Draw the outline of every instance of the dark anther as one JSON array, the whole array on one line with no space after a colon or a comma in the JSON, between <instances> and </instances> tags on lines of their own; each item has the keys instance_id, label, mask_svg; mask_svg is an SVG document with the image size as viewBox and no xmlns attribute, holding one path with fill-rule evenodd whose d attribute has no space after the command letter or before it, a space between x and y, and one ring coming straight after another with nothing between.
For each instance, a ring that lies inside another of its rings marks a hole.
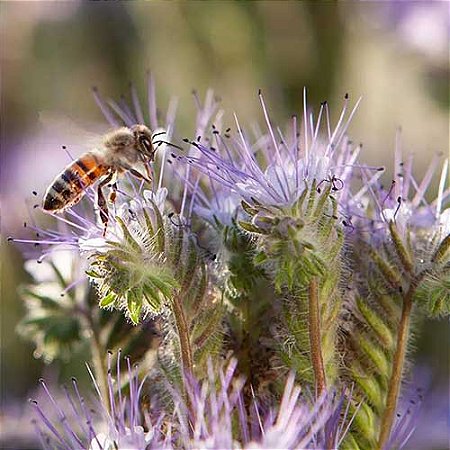
<instances>
[{"instance_id":1,"label":"dark anther","mask_svg":"<svg viewBox=\"0 0 450 450\"><path fill-rule=\"evenodd\" d=\"M334 176L333 176L331 181L332 185L332 190L334 191L338 191L344 188L344 183L341 179Z\"/></svg>"},{"instance_id":2,"label":"dark anther","mask_svg":"<svg viewBox=\"0 0 450 450\"><path fill-rule=\"evenodd\" d=\"M27 227L27 223L25 221L23 224L24 229L25 228Z\"/></svg>"},{"instance_id":3,"label":"dark anther","mask_svg":"<svg viewBox=\"0 0 450 450\"><path fill-rule=\"evenodd\" d=\"M213 130L213 134L214 134L218 135L219 133L219 131L217 130Z\"/></svg>"},{"instance_id":4,"label":"dark anther","mask_svg":"<svg viewBox=\"0 0 450 450\"><path fill-rule=\"evenodd\" d=\"M376 170L379 171L383 171L386 169L384 167L380 167Z\"/></svg>"},{"instance_id":5,"label":"dark anther","mask_svg":"<svg viewBox=\"0 0 450 450\"><path fill-rule=\"evenodd\" d=\"M107 352L109 355L113 355L113 351L109 349L108 348Z\"/></svg>"},{"instance_id":6,"label":"dark anther","mask_svg":"<svg viewBox=\"0 0 450 450\"><path fill-rule=\"evenodd\" d=\"M35 197L36 196L38 195L37 191L34 191L33 189L32 193Z\"/></svg>"},{"instance_id":7,"label":"dark anther","mask_svg":"<svg viewBox=\"0 0 450 450\"><path fill-rule=\"evenodd\" d=\"M42 384L45 383L44 377L43 379L42 377L38 379L38 382Z\"/></svg>"},{"instance_id":8,"label":"dark anther","mask_svg":"<svg viewBox=\"0 0 450 450\"><path fill-rule=\"evenodd\" d=\"M172 153L171 152L171 157L174 158L178 157L177 156L176 154Z\"/></svg>"},{"instance_id":9,"label":"dark anther","mask_svg":"<svg viewBox=\"0 0 450 450\"><path fill-rule=\"evenodd\" d=\"M349 98L349 94L347 92L344 97L344 99L348 99Z\"/></svg>"},{"instance_id":10,"label":"dark anther","mask_svg":"<svg viewBox=\"0 0 450 450\"><path fill-rule=\"evenodd\" d=\"M400 415L402 414L398 413L395 415L399 418L402 416Z\"/></svg>"},{"instance_id":11,"label":"dark anther","mask_svg":"<svg viewBox=\"0 0 450 450\"><path fill-rule=\"evenodd\" d=\"M171 218L173 217L174 213L175 212L172 212L168 214L168 217Z\"/></svg>"},{"instance_id":12,"label":"dark anther","mask_svg":"<svg viewBox=\"0 0 450 450\"><path fill-rule=\"evenodd\" d=\"M345 226L343 227L347 227L350 228L350 232L353 232L355 229L354 225L351 223L351 219L348 219L348 222L347 220L343 220L342 223Z\"/></svg>"},{"instance_id":13,"label":"dark anther","mask_svg":"<svg viewBox=\"0 0 450 450\"><path fill-rule=\"evenodd\" d=\"M201 140L201 136L199 136L201 135L197 136L197 142L200 142Z\"/></svg>"},{"instance_id":14,"label":"dark anther","mask_svg":"<svg viewBox=\"0 0 450 450\"><path fill-rule=\"evenodd\" d=\"M68 148L64 145L62 145L62 149L64 149L64 150Z\"/></svg>"},{"instance_id":15,"label":"dark anther","mask_svg":"<svg viewBox=\"0 0 450 450\"><path fill-rule=\"evenodd\" d=\"M37 247L41 244L38 243L34 243L34 247Z\"/></svg>"},{"instance_id":16,"label":"dark anther","mask_svg":"<svg viewBox=\"0 0 450 450\"><path fill-rule=\"evenodd\" d=\"M215 148L211 146L210 149L211 151L216 152L216 149Z\"/></svg>"},{"instance_id":17,"label":"dark anther","mask_svg":"<svg viewBox=\"0 0 450 450\"><path fill-rule=\"evenodd\" d=\"M42 260L38 260L40 259L36 260L37 264L42 264Z\"/></svg>"},{"instance_id":18,"label":"dark anther","mask_svg":"<svg viewBox=\"0 0 450 450\"><path fill-rule=\"evenodd\" d=\"M261 96L262 92L261 89L258 89L258 96Z\"/></svg>"},{"instance_id":19,"label":"dark anther","mask_svg":"<svg viewBox=\"0 0 450 450\"><path fill-rule=\"evenodd\" d=\"M10 236L8 236L7 239L8 242L10 242L14 240L14 238Z\"/></svg>"},{"instance_id":20,"label":"dark anther","mask_svg":"<svg viewBox=\"0 0 450 450\"><path fill-rule=\"evenodd\" d=\"M167 160L167 163L172 164L172 161L171 160Z\"/></svg>"},{"instance_id":21,"label":"dark anther","mask_svg":"<svg viewBox=\"0 0 450 450\"><path fill-rule=\"evenodd\" d=\"M189 143L191 141L187 138L183 138L183 140L182 138L183 142Z\"/></svg>"},{"instance_id":22,"label":"dark anther","mask_svg":"<svg viewBox=\"0 0 450 450\"><path fill-rule=\"evenodd\" d=\"M65 295L64 291L63 293L62 291L60 294L60 297L64 297Z\"/></svg>"},{"instance_id":23,"label":"dark anther","mask_svg":"<svg viewBox=\"0 0 450 450\"><path fill-rule=\"evenodd\" d=\"M224 131L228 133L231 131L231 128L228 128Z\"/></svg>"},{"instance_id":24,"label":"dark anther","mask_svg":"<svg viewBox=\"0 0 450 450\"><path fill-rule=\"evenodd\" d=\"M33 204L33 209L35 209L39 207L39 204L35 204L34 206Z\"/></svg>"},{"instance_id":25,"label":"dark anther","mask_svg":"<svg viewBox=\"0 0 450 450\"><path fill-rule=\"evenodd\" d=\"M212 123L212 127L215 131L216 127L214 124L213 125Z\"/></svg>"},{"instance_id":26,"label":"dark anther","mask_svg":"<svg viewBox=\"0 0 450 450\"><path fill-rule=\"evenodd\" d=\"M400 208L402 200L401 196L400 195L397 199L397 201L398 205L394 214L394 219L395 219L398 212Z\"/></svg>"}]
</instances>

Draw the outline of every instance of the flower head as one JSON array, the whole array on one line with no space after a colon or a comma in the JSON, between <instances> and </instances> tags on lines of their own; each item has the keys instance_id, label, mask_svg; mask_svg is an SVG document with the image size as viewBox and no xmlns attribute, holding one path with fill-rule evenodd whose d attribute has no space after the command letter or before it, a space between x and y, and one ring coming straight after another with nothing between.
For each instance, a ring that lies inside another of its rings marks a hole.
<instances>
[{"instance_id":1,"label":"flower head","mask_svg":"<svg viewBox=\"0 0 450 450\"><path fill-rule=\"evenodd\" d=\"M256 201L267 206L293 206L307 186L311 186L314 180L316 184L332 183L335 191L341 191L351 173L348 167L355 163L358 150L351 151L349 142L344 139L345 132L359 102L354 107L348 118L344 121L348 106L348 97L346 97L344 109L335 130L331 133L328 118L328 106L326 102L321 105L316 124L311 113L307 114L305 105L303 135L301 139L296 116L294 116L287 135L272 124L261 93L259 95L268 130L265 134L257 130L255 138L252 142L244 132L235 116L238 135L235 139L226 132L222 136L216 128L216 145L212 147L195 141L190 144L198 150L197 155L189 156L188 162L209 178L248 202ZM328 131L328 138L324 139L320 134L324 121ZM322 120L325 115L327 120Z\"/></svg>"},{"instance_id":2,"label":"flower head","mask_svg":"<svg viewBox=\"0 0 450 450\"><path fill-rule=\"evenodd\" d=\"M138 379L138 368L131 366L130 361L126 359L126 376L121 373L119 354L116 369L112 365L112 354L108 360L108 398L102 398L94 377L93 381L98 397L92 410L80 392L76 380L72 380L73 390L65 389L66 399L64 405L56 400L43 379L41 384L50 401L49 412L41 406L41 402L32 401L39 420L37 426L44 448L89 449L119 449L126 450L197 448L208 449L227 448L232 449L321 448L340 445L351 422L344 397L333 393L325 393L314 401L307 395L303 397L299 386L295 386L293 373L288 377L281 402L265 409L254 396L249 406L244 403L244 379L235 376L237 361L232 359L227 366L216 371L209 365L207 380L201 382L191 376L185 378L187 398L179 392L168 386L174 407L173 412L163 414L156 409L146 409L141 402L141 396L145 389L144 381ZM127 393L122 389L123 384L128 386Z\"/></svg>"}]
</instances>

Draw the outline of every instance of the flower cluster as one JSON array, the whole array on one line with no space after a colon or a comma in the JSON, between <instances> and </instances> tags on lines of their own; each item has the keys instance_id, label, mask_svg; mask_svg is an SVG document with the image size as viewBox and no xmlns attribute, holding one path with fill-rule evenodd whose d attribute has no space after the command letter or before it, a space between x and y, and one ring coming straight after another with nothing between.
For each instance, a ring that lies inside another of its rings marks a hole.
<instances>
[{"instance_id":1,"label":"flower cluster","mask_svg":"<svg viewBox=\"0 0 450 450\"><path fill-rule=\"evenodd\" d=\"M96 398L89 402L82 396L76 379L72 379L72 389L65 388L65 399L57 401L44 380L40 381L47 398L40 401L30 400L41 421L36 426L44 448L55 448L101 450L117 449L126 450L194 448L209 449L225 448L262 449L285 448L336 448L343 440L347 431L340 422L340 418L349 414L345 397L332 392L323 393L316 401L294 384L294 374L289 374L278 409L263 409L254 397L248 412L244 405L244 380L236 376L237 360L231 359L226 366L215 371L210 361L207 379L201 382L191 376L185 378L186 395L170 387L173 404L171 410L162 411L158 408L144 409L141 399L148 389L145 380L140 381L138 377L138 367L133 367L127 357L123 374L119 353L116 367L112 367L112 354L108 355L108 397L103 399L94 376L92 380L96 391ZM54 411L45 411L40 405L46 399L53 405Z\"/></svg>"},{"instance_id":2,"label":"flower cluster","mask_svg":"<svg viewBox=\"0 0 450 450\"><path fill-rule=\"evenodd\" d=\"M266 131L256 126L249 132L237 120L228 128L219 102L209 90L203 103L194 92L197 114L192 138L179 139L175 124L176 102L171 103L163 122L156 107L155 86L149 77L149 111L145 115L133 87L130 104L104 99L95 89L94 96L111 127L145 123L152 128L156 159L150 168L154 181L151 187L125 176L119 181L116 204L109 206L110 220L105 234L102 223L92 213L95 196L88 188L86 201L57 216L58 229L32 229L39 236L15 242L37 245L51 268L60 248L71 249L86 275L64 276L53 270L64 291L71 293L81 278L84 291L70 305L77 332L65 341L49 324L57 325L64 313L47 284L28 287L26 296L39 299L41 307L31 305L25 322L41 354L44 343L52 339L69 353L77 345L89 342L96 389L100 400L95 419L74 383L75 397L67 396L68 407L76 417L76 430L63 407L49 397L59 417L56 424L38 403L35 407L47 431L41 434L45 445L60 448L342 448L363 449L402 448L412 433L418 409L396 418L412 331L417 331L414 315L419 309L432 318L450 314L450 220L447 159L440 170L438 155L420 181L414 177L412 157L404 159L398 144L394 153L394 178L387 188L381 182L386 168L369 166L359 161L362 148L347 137L348 126L359 105L346 95L338 122L332 126L327 102L321 104L316 116L304 98L303 119L293 116L285 129L274 125L261 92L258 96ZM104 364L106 350L123 347L129 355L124 373L120 355ZM438 178L437 198L430 202L431 179ZM52 352L52 358L62 356L60 350ZM137 361L141 370L130 366Z\"/></svg>"}]
</instances>

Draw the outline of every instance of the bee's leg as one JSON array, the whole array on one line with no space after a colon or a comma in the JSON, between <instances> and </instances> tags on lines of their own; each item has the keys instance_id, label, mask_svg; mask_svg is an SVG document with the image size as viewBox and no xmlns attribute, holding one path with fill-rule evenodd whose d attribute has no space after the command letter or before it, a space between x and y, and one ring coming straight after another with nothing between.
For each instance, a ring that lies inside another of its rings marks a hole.
<instances>
[{"instance_id":1,"label":"bee's leg","mask_svg":"<svg viewBox=\"0 0 450 450\"><path fill-rule=\"evenodd\" d=\"M150 167L148 163L144 163L145 170L147 175L148 179L152 180L153 178L152 174L150 170Z\"/></svg>"},{"instance_id":2,"label":"bee's leg","mask_svg":"<svg viewBox=\"0 0 450 450\"><path fill-rule=\"evenodd\" d=\"M111 189L112 189L109 195L109 197L108 199L110 203L114 204L117 196L117 182L115 182L111 185Z\"/></svg>"},{"instance_id":3,"label":"bee's leg","mask_svg":"<svg viewBox=\"0 0 450 450\"><path fill-rule=\"evenodd\" d=\"M104 226L103 237L105 236L109 219L108 207L102 188L111 181L113 173L108 174L99 184L97 188L97 203L99 210L100 218Z\"/></svg>"},{"instance_id":4,"label":"bee's leg","mask_svg":"<svg viewBox=\"0 0 450 450\"><path fill-rule=\"evenodd\" d=\"M111 181L113 182L108 186L110 186L112 190L111 191L108 199L110 203L114 204L117 196L117 172L114 172Z\"/></svg>"},{"instance_id":5,"label":"bee's leg","mask_svg":"<svg viewBox=\"0 0 450 450\"><path fill-rule=\"evenodd\" d=\"M129 169L130 173L136 178L140 180L143 180L150 184L152 183L151 174L150 174L149 178L146 177L138 171L134 169L130 168L132 169Z\"/></svg>"}]
</instances>

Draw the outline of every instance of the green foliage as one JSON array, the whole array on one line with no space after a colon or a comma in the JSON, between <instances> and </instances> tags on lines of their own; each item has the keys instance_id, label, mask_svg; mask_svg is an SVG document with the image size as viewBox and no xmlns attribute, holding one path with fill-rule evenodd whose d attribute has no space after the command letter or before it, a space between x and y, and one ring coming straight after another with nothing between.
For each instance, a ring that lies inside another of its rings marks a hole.
<instances>
[{"instance_id":1,"label":"green foliage","mask_svg":"<svg viewBox=\"0 0 450 450\"><path fill-rule=\"evenodd\" d=\"M106 251L96 251L90 257L90 266L87 274L97 287L99 294L100 306L106 308L114 308L124 310L127 317L135 324L139 323L143 314L158 314L161 310L164 302L170 299L174 290L179 286L173 275L170 267L165 262L164 253L158 248L161 244L157 234L163 235L164 230L157 228L156 234L148 223L136 224L131 223L128 225L118 216L117 221L124 237L118 242L109 241Z\"/></svg>"},{"instance_id":2,"label":"green foliage","mask_svg":"<svg viewBox=\"0 0 450 450\"><path fill-rule=\"evenodd\" d=\"M423 308L428 316L432 318L446 316L450 315L450 234L445 237L435 246L435 250L432 257L429 269L425 271L418 287L415 292L414 301Z\"/></svg>"},{"instance_id":3,"label":"green foliage","mask_svg":"<svg viewBox=\"0 0 450 450\"><path fill-rule=\"evenodd\" d=\"M290 207L283 208L263 206L257 203L253 205L243 202L243 208L250 217L249 221L239 223L240 227L256 239L254 265L263 267L273 282L276 292L282 299L282 321L277 330L278 351L281 359L285 366L296 370L302 382L314 382L310 353L308 287L313 277L317 278L319 289L319 305L321 350L328 382L333 382L337 375L336 333L341 302L340 283L342 262L343 234L336 222L337 204L332 194L332 182L321 192L314 181L311 187L306 186L300 198Z\"/></svg>"},{"instance_id":4,"label":"green foliage","mask_svg":"<svg viewBox=\"0 0 450 450\"><path fill-rule=\"evenodd\" d=\"M35 356L43 358L45 362L51 362L55 359L70 361L78 352L92 348L94 339L103 353L108 349L116 350L122 348L135 361L139 361L154 343L157 335L153 325L148 323L143 324L142 328L133 330L131 326L119 312L100 310L95 306L98 301L94 291L86 281L78 283L73 289L65 290L73 281L64 277L59 269L49 258L51 262L44 260L42 264L52 271L47 281L31 282L22 288L22 297L25 303L26 314L18 326L18 332L24 338L33 342L36 346ZM80 260L76 256L71 262L75 271L79 269Z\"/></svg>"},{"instance_id":5,"label":"green foliage","mask_svg":"<svg viewBox=\"0 0 450 450\"><path fill-rule=\"evenodd\" d=\"M392 405L388 405L388 391L401 388L393 386L400 381L392 376L399 335L403 330L406 338L404 353L408 353L409 318L402 323L401 319L403 306L412 301L413 305L420 306L431 316L448 314L450 306L450 267L448 263L448 242L447 238L440 241L436 236L432 238L426 233L408 228L401 235L395 222L390 221L389 228L391 240L380 247L376 248L360 241L352 242L353 254L352 258L353 264L350 268L354 275L353 287L349 292L348 304L352 314L343 330L344 339L342 344L344 355L344 364L341 369L342 379L355 383L354 403L361 403L352 426L352 436L348 438L355 442L363 449L370 449L376 447L380 434L380 428L387 413L391 410ZM402 324L406 324L407 329L401 330ZM404 360L395 362L403 366ZM414 250L410 244L414 240Z\"/></svg>"},{"instance_id":6,"label":"green foliage","mask_svg":"<svg viewBox=\"0 0 450 450\"><path fill-rule=\"evenodd\" d=\"M34 342L36 346L35 356L43 358L45 362L51 362L56 358L67 360L82 345L82 327L79 316L76 312L77 307L72 295L61 296L60 294L42 291L38 286L30 284L22 289L22 297L25 302L26 314L17 327L18 333L23 337ZM60 286L61 293L65 286Z\"/></svg>"},{"instance_id":7,"label":"green foliage","mask_svg":"<svg viewBox=\"0 0 450 450\"><path fill-rule=\"evenodd\" d=\"M263 267L255 262L255 240L239 228L236 223L229 226L218 228L222 238L222 251L220 256L225 266L225 278L222 288L227 304L227 313L226 317L230 335L229 342L232 351L238 358L238 369L257 392L261 387L260 380L266 378L270 369L270 361L266 357L271 336L269 326L273 322L271 304L274 294Z\"/></svg>"},{"instance_id":8,"label":"green foliage","mask_svg":"<svg viewBox=\"0 0 450 450\"><path fill-rule=\"evenodd\" d=\"M223 315L223 308L220 296L210 283L205 262L200 254L193 235L181 222L179 218L172 216L163 216L154 203L151 208L146 208L126 220L115 218L123 234L119 242L108 242L108 248L94 253L90 258L91 265L88 274L98 288L101 307L122 309L134 325L140 323L147 314L153 317L159 316L164 324L161 330L162 342L158 350L160 368L164 373L171 374L174 381L180 382L182 370L189 370L180 363L191 358L196 370L200 372L204 369L208 356L219 351L222 342L221 323Z\"/></svg>"}]
</instances>

